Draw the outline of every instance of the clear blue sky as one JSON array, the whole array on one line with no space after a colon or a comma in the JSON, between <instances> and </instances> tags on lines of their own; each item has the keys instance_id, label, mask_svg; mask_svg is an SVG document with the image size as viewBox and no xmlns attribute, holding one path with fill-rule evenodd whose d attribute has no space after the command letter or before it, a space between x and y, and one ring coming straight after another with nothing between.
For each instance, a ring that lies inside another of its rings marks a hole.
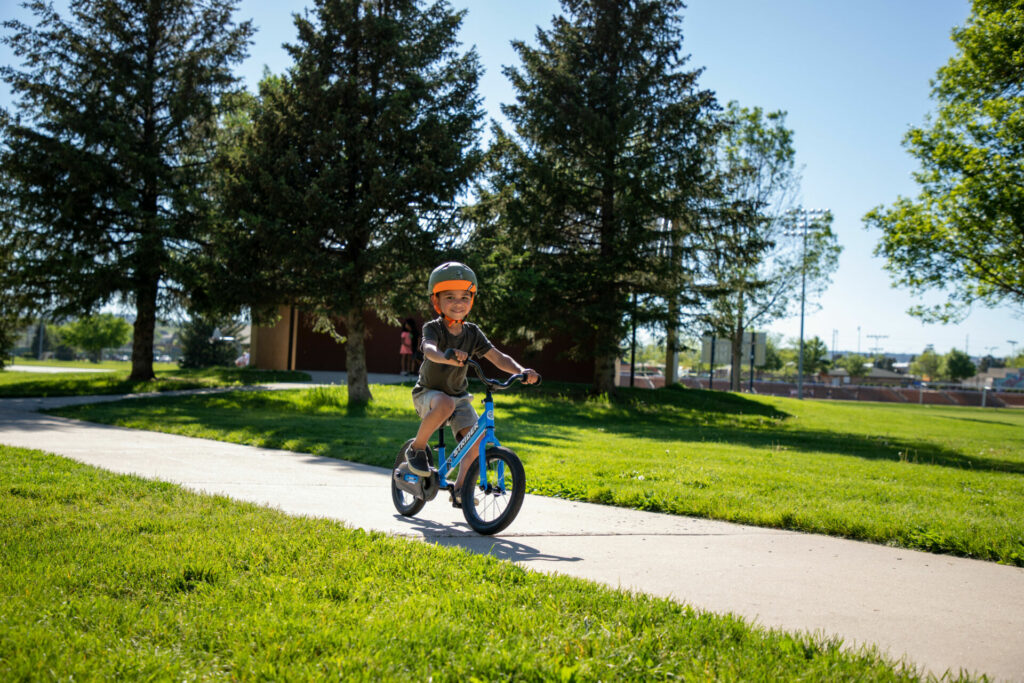
<instances>
[{"instance_id":1,"label":"clear blue sky","mask_svg":"<svg viewBox=\"0 0 1024 683\"><path fill-rule=\"evenodd\" d=\"M683 51L690 54L690 66L704 68L702 87L715 91L720 101L787 111L803 172L802 203L807 208L829 208L835 215L834 228L844 249L832 286L805 320L805 337L820 336L831 350L835 335L837 349L867 352L877 345L890 353L917 353L930 343L942 354L955 346L976 355L1009 353L1011 339L1024 349L1024 319L1009 309L977 309L960 325L926 325L904 313L915 301L903 290L893 289L879 259L871 254L879 236L865 229L861 219L869 209L918 192L910 176L918 165L900 146L907 127L920 124L935 105L929 98L930 80L955 51L949 32L969 17L969 0L861 0L843 3L816 0L691 0L684 13ZM558 0L451 0L454 7L468 10L461 37L467 47L475 44L486 72L480 86L489 115L500 119L499 105L515 96L501 72L501 66L518 63L509 41L519 39L533 43L537 27L547 28L560 7ZM259 30L240 74L253 89L265 66L278 73L290 63L280 44L294 40L292 15L308 5L300 0L242 0L239 16L253 19ZM799 335L799 316L771 325L788 339ZM22 14L10 0L0 0L4 15ZM0 60L10 63L10 54L0 52ZM932 295L925 303L938 303L942 298Z\"/></svg>"}]
</instances>

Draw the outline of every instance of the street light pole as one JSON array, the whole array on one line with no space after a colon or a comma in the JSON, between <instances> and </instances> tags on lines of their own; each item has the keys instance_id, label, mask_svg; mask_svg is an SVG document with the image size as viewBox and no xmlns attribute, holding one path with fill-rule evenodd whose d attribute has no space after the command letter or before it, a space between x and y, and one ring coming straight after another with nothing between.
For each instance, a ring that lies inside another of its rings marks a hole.
<instances>
[{"instance_id":1,"label":"street light pole","mask_svg":"<svg viewBox=\"0 0 1024 683\"><path fill-rule=\"evenodd\" d=\"M797 213L800 223L802 241L801 260L801 294L799 350L798 365L798 383L797 398L803 400L804 351L804 331L806 288L806 250L807 232L812 220L824 216L826 211L821 209L805 210L801 209Z\"/></svg>"},{"instance_id":2,"label":"street light pole","mask_svg":"<svg viewBox=\"0 0 1024 683\"><path fill-rule=\"evenodd\" d=\"M874 334L868 334L867 337L874 340L874 345L871 349L873 355L877 355L882 351L882 347L879 344L879 340L888 338L888 335Z\"/></svg>"}]
</instances>

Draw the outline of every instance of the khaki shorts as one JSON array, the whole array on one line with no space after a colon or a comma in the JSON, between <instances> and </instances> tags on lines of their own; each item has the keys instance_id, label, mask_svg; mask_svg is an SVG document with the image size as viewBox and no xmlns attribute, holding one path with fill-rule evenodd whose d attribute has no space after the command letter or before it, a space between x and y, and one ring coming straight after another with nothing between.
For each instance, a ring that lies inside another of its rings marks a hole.
<instances>
[{"instance_id":1,"label":"khaki shorts","mask_svg":"<svg viewBox=\"0 0 1024 683\"><path fill-rule=\"evenodd\" d=\"M455 409L447 424L451 426L452 431L457 437L458 433L465 429L472 429L478 421L478 416L472 405L473 396L469 394L459 397L452 397L455 401ZM414 405L417 413L421 419L428 414L435 397L448 395L441 391L428 389L418 394L413 397Z\"/></svg>"}]
</instances>

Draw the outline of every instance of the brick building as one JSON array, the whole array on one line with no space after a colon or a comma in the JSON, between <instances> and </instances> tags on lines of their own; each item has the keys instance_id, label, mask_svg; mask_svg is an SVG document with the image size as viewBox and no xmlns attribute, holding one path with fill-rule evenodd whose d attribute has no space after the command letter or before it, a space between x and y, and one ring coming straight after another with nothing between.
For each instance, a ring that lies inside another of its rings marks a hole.
<instances>
[{"instance_id":1,"label":"brick building","mask_svg":"<svg viewBox=\"0 0 1024 683\"><path fill-rule=\"evenodd\" d=\"M314 332L311 316L293 306L280 306L278 323L269 327L253 325L252 329L250 351L251 362L256 368L280 370L346 371L345 348L326 334ZM524 364L537 370L545 379L574 382L591 382L593 375L592 362L582 362L568 359L564 354L571 344L566 340L556 340L546 344L539 350L530 349L528 343L490 338L495 345ZM399 349L400 345L400 328L390 324L369 313L365 319L366 333L365 351L368 373L398 373L400 369ZM338 320L337 328L340 334L345 335L344 325ZM418 326L422 326L422 316L406 316L415 319Z\"/></svg>"}]
</instances>

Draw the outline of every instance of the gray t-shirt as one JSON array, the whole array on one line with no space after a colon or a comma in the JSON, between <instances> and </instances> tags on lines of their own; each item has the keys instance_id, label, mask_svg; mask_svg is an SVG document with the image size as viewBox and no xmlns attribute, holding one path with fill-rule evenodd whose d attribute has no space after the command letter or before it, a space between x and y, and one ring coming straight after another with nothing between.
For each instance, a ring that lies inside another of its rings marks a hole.
<instances>
[{"instance_id":1,"label":"gray t-shirt","mask_svg":"<svg viewBox=\"0 0 1024 683\"><path fill-rule=\"evenodd\" d=\"M423 324L421 346L426 342L433 342L442 354L449 349L458 349L466 352L472 360L484 356L493 346L477 325L465 321L460 335L452 335L442 319L438 318ZM439 390L451 396L461 396L467 394L468 384L467 374L468 366L457 366L432 362L425 358L421 365L417 383L413 390L413 396L429 389Z\"/></svg>"}]
</instances>

